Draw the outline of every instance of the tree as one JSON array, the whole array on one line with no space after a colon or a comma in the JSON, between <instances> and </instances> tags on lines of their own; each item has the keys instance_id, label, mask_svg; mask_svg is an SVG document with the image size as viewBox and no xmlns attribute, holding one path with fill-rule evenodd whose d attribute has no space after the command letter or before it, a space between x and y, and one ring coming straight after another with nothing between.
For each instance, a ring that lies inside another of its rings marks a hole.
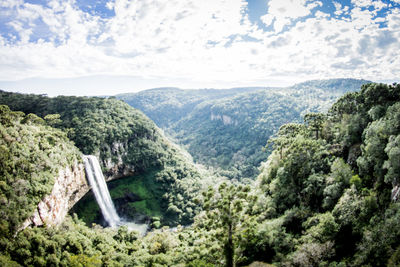
<instances>
[{"instance_id":1,"label":"tree","mask_svg":"<svg viewBox=\"0 0 400 267\"><path fill-rule=\"evenodd\" d=\"M307 124L311 131L314 131L316 135L316 138L318 141L319 137L319 133L321 132L323 123L325 122L326 118L326 117L324 114L320 113L309 113L304 116L304 122Z\"/></svg>"},{"instance_id":2,"label":"tree","mask_svg":"<svg viewBox=\"0 0 400 267\"><path fill-rule=\"evenodd\" d=\"M298 205L304 200L303 198L306 191L304 191L307 186L312 184L316 185L309 188L311 191L307 193L311 198L312 196L311 192L315 189L319 188L317 181L312 182L313 178L318 178L317 180L321 180L318 177L313 177L307 182L309 176L313 174L321 173L328 173L329 170L330 158L329 152L324 148L325 144L321 140L317 141L309 138L305 138L301 135L299 135L291 139L291 143L288 146L284 157L280 161L276 172L271 172L270 175L271 184L269 193L273 200L276 204L277 212L280 213L293 206Z\"/></svg>"},{"instance_id":3,"label":"tree","mask_svg":"<svg viewBox=\"0 0 400 267\"><path fill-rule=\"evenodd\" d=\"M218 188L217 193L211 186L208 191L203 193L204 199L205 220L203 224L208 231L213 230L214 236L219 242L223 249L223 253L225 257L225 265L229 267L235 266L240 256L239 253L238 241L241 239L240 235L246 231L248 224L251 220L248 220L248 214L251 213L252 205L255 201L255 197L249 195L250 187L246 186L230 184L224 181Z\"/></svg>"},{"instance_id":4,"label":"tree","mask_svg":"<svg viewBox=\"0 0 400 267\"><path fill-rule=\"evenodd\" d=\"M268 140L266 148L268 148L272 143L273 145L273 149L278 150L279 150L280 159L284 158L283 157L283 150L292 143L293 140L297 135L306 133L306 128L303 124L293 123L289 123L281 126L276 136L272 137Z\"/></svg>"}]
</instances>

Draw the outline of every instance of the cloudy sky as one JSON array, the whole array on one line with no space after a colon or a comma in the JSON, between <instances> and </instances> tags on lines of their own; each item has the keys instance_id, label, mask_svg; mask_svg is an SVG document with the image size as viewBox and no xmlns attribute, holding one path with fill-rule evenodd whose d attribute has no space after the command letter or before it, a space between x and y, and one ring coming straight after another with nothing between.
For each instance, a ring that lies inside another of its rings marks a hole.
<instances>
[{"instance_id":1,"label":"cloudy sky","mask_svg":"<svg viewBox=\"0 0 400 267\"><path fill-rule=\"evenodd\" d=\"M288 0L65 0L0 0L0 88L11 91L45 93L52 95L65 94L90 95L113 94L164 86L174 86L184 88L223 88L245 86L263 86L288 85L306 80L345 77L370 79L376 81L399 81L400 67L400 0L340 0L336 1Z\"/></svg>"}]
</instances>

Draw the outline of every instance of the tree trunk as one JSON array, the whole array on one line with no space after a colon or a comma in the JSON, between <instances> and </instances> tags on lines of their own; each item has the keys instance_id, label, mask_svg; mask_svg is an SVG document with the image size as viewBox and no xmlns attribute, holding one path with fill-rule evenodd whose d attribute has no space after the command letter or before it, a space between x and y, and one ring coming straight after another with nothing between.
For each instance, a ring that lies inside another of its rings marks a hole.
<instances>
[{"instance_id":1,"label":"tree trunk","mask_svg":"<svg viewBox=\"0 0 400 267\"><path fill-rule=\"evenodd\" d=\"M228 240L225 246L225 250L226 264L227 267L234 267L234 258L233 239L232 235L233 235L232 225L230 224L228 228Z\"/></svg>"}]
</instances>

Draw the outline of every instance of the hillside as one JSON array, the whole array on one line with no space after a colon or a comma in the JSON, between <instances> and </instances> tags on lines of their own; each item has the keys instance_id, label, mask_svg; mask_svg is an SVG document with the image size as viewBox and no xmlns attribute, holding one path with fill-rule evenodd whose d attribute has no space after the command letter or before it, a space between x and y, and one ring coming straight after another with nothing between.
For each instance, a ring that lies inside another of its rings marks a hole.
<instances>
[{"instance_id":1,"label":"hillside","mask_svg":"<svg viewBox=\"0 0 400 267\"><path fill-rule=\"evenodd\" d=\"M122 100L132 106L142 111L154 121L159 127L166 128L188 115L196 106L202 102L226 97L233 96L239 93L255 91L262 88L237 88L226 90L211 89L189 90L185 90L177 88L156 88L135 93L131 93L116 95L116 98Z\"/></svg>"},{"instance_id":2,"label":"hillside","mask_svg":"<svg viewBox=\"0 0 400 267\"><path fill-rule=\"evenodd\" d=\"M0 210L1 217L0 234L3 237L7 237L12 236L25 220L27 220L37 208L38 203L47 195L51 192L59 171L63 168L72 166L81 161L80 154L78 150L62 131L52 128L47 124L49 117L43 119L33 114L26 115L21 112L14 112L9 109L8 106L0 105L0 132L1 136L0 143L0 198L2 204Z\"/></svg>"},{"instance_id":3,"label":"hillside","mask_svg":"<svg viewBox=\"0 0 400 267\"><path fill-rule=\"evenodd\" d=\"M400 120L400 85L369 84L362 87L360 92L349 93L340 98L326 114L312 114L305 117L305 124L288 124L281 127L273 142L274 150L263 167L262 174L258 177L256 193L259 197L258 207L259 235L253 243L263 242L269 254L263 260L283 263L288 266L398 266L400 246L399 220L400 208L396 194L399 184L398 175L400 170L397 163L400 158L399 148ZM259 256L263 255L261 251L256 251Z\"/></svg>"},{"instance_id":4,"label":"hillside","mask_svg":"<svg viewBox=\"0 0 400 267\"><path fill-rule=\"evenodd\" d=\"M19 219L18 214L26 214L25 206L15 205L15 210L2 209L2 214L8 216L2 223L0 265L5 266L204 266L247 266L254 261L267 266L386 266L395 267L400 265L400 208L398 192L399 187L400 85L370 84L362 86L359 92L346 93L325 113L309 113L304 116L304 123L285 123L270 140L272 150L267 161L263 163L261 173L255 182L244 185L237 181L230 182L222 180L196 194L195 204L203 210L195 216L194 223L185 227L155 229L142 237L124 227L115 229L85 226L77 217L69 217L58 227L51 226L26 228L13 236L10 231L4 232L9 223ZM36 169L26 169L16 174L18 164L47 162L43 166L58 165L51 159L69 155L72 161L80 154L61 131L50 127L51 117L47 117L46 124L39 117L10 111L7 107L1 106L1 130L3 137L1 148L13 152L4 169L10 171L1 185L3 204L8 196L8 203L35 203L39 198L19 194L20 185L33 185L31 189L43 189L29 177L45 177L43 169L37 170L36 175L31 175ZM111 187L119 188L124 179L117 179ZM143 188L149 185L136 182L129 190L138 186ZM169 165L169 171L180 170L179 166ZM169 191L175 198L182 198L175 191ZM14 137L23 142L11 142ZM55 157L47 157L50 150ZM46 147L35 147L38 142ZM12 190L4 191L12 186Z\"/></svg>"},{"instance_id":5,"label":"hillside","mask_svg":"<svg viewBox=\"0 0 400 267\"><path fill-rule=\"evenodd\" d=\"M193 202L194 194L199 188L200 175L192 163L182 155L177 148L164 138L152 121L151 121L139 111L116 99L91 98L83 97L68 97L62 96L54 98L36 95L28 95L0 92L0 104L8 105L11 109L28 113L33 113L40 117L48 118L48 124L63 131L67 136L83 154L94 154L99 158L104 172L108 179L114 179L122 177L130 177L130 179L124 179L117 191L111 193L115 199L120 199L121 209L125 211L127 219L132 219L138 212L150 218L156 215L162 224L186 224L191 222L198 208ZM101 218L97 205L92 201L93 205L87 205L78 213L88 224L92 223L94 218ZM133 186L139 183L149 185L144 194L141 186ZM132 195L140 197L128 197Z\"/></svg>"},{"instance_id":6,"label":"hillside","mask_svg":"<svg viewBox=\"0 0 400 267\"><path fill-rule=\"evenodd\" d=\"M279 128L282 124L290 122L300 122L306 113L327 111L337 98L346 92L353 92L359 89L361 85L368 82L364 80L346 79L334 79L332 80L320 80L310 81L285 88L237 88L225 90L186 90L166 88L154 89L132 94L117 95L116 97L141 110L180 143L184 145L195 161L212 167L227 177L241 179L245 177L254 178L258 173L259 164L267 158L268 154L262 151L268 140Z\"/></svg>"}]
</instances>

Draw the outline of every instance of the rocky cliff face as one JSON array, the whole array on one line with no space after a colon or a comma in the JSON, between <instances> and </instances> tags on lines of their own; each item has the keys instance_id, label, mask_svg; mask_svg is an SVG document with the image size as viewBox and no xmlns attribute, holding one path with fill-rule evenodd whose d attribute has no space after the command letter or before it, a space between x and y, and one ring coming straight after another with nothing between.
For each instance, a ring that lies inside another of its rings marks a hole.
<instances>
[{"instance_id":1,"label":"rocky cliff face","mask_svg":"<svg viewBox=\"0 0 400 267\"><path fill-rule=\"evenodd\" d=\"M23 229L29 226L54 225L60 224L64 219L68 212L90 189L86 176L84 165L76 163L74 165L60 170L58 175L55 179L55 183L52 190L51 194L46 196L38 205L36 210L22 225L19 229ZM103 165L107 170L105 176L107 181L131 175L134 173L134 167L129 165L123 164L122 158L125 154L125 145L122 143L117 143L110 147L114 156L118 156L118 161L114 162L110 159L102 159Z\"/></svg>"},{"instance_id":2,"label":"rocky cliff face","mask_svg":"<svg viewBox=\"0 0 400 267\"><path fill-rule=\"evenodd\" d=\"M222 115L211 113L211 120L218 120L222 121L224 125L230 125L234 124L236 126L238 125L238 121L227 115Z\"/></svg>"},{"instance_id":3,"label":"rocky cliff face","mask_svg":"<svg viewBox=\"0 0 400 267\"><path fill-rule=\"evenodd\" d=\"M127 164L123 162L123 158L127 155L128 146L128 142L115 142L110 146L103 146L102 151L97 155L96 155L98 159L101 159L101 164L106 170L104 174L107 181L123 177L134 175L135 171L135 167L131 165ZM105 154L112 155L112 158L102 156Z\"/></svg>"},{"instance_id":4,"label":"rocky cliff face","mask_svg":"<svg viewBox=\"0 0 400 267\"><path fill-rule=\"evenodd\" d=\"M60 224L63 221L69 210L83 195L87 193L90 188L87 182L85 172L84 165L76 162L74 165L60 170L58 175L55 179L55 183L52 190L51 194L46 196L38 205L36 211L23 224L20 229L23 229L29 226L54 225Z\"/></svg>"}]
</instances>

